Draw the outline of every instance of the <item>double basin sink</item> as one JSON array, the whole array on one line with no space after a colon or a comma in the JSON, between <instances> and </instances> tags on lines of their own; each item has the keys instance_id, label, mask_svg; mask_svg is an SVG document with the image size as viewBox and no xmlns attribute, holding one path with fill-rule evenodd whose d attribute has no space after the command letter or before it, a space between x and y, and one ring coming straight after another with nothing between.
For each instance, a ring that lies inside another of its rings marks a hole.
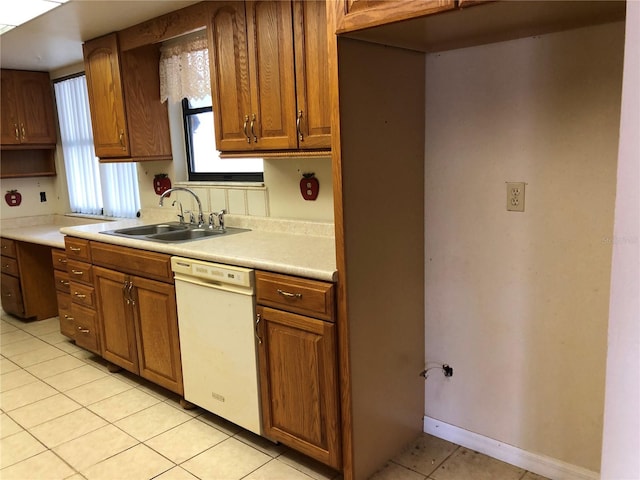
<instances>
[{"instance_id":1,"label":"double basin sink","mask_svg":"<svg viewBox=\"0 0 640 480\"><path fill-rule=\"evenodd\" d=\"M201 227L191 224L184 224L177 222L168 222L160 224L144 225L100 232L105 234L123 237L166 243L177 243L203 239L213 237L227 236L233 234L245 232L250 230L237 228L228 227L223 230L216 228Z\"/></svg>"}]
</instances>

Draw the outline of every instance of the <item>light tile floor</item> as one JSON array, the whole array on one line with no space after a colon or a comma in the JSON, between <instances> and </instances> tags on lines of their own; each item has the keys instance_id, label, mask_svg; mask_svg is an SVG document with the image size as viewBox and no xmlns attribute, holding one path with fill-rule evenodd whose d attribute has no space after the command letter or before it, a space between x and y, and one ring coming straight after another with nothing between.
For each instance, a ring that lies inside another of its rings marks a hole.
<instances>
[{"instance_id":1,"label":"light tile floor","mask_svg":"<svg viewBox=\"0 0 640 480\"><path fill-rule=\"evenodd\" d=\"M145 479L172 480L205 479L228 480L327 480L341 478L333 470L281 445L277 445L201 409L185 410L180 407L178 396L127 372L109 373L102 359L78 347L60 334L57 317L38 322L24 322L2 312L0 324L0 476L3 480L82 479L128 480ZM424 433L409 447L371 478L377 480L545 480L539 476Z\"/></svg>"}]
</instances>

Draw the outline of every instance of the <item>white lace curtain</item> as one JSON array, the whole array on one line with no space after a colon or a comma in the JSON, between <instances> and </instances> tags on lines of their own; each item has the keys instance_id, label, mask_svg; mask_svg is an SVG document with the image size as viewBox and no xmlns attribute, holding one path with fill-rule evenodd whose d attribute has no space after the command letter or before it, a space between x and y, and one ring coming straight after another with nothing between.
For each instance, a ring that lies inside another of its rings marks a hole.
<instances>
[{"instance_id":1,"label":"white lace curtain","mask_svg":"<svg viewBox=\"0 0 640 480\"><path fill-rule=\"evenodd\" d=\"M168 99L179 102L183 98L200 99L210 94L210 76L207 40L203 33L195 36L184 37L175 41L166 42L161 49L160 70L160 87L161 101L164 102Z\"/></svg>"}]
</instances>

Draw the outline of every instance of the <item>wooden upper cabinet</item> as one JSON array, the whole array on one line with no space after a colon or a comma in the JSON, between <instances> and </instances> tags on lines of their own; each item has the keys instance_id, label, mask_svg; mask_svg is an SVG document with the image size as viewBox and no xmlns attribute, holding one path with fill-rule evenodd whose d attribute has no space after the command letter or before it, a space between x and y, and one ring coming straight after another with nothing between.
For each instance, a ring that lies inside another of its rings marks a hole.
<instances>
[{"instance_id":1,"label":"wooden upper cabinet","mask_svg":"<svg viewBox=\"0 0 640 480\"><path fill-rule=\"evenodd\" d=\"M297 119L298 147L302 149L312 149L331 148L331 130L329 86L327 35L327 21L325 1L294 1L293 7L297 108L296 115Z\"/></svg>"},{"instance_id":2,"label":"wooden upper cabinet","mask_svg":"<svg viewBox=\"0 0 640 480\"><path fill-rule=\"evenodd\" d=\"M291 2L260 0L243 2L216 2L211 5L209 31L210 57L214 115L216 124L216 146L223 152L312 149L330 148L330 129L326 64L327 56L325 2Z\"/></svg>"},{"instance_id":3,"label":"wooden upper cabinet","mask_svg":"<svg viewBox=\"0 0 640 480\"><path fill-rule=\"evenodd\" d=\"M400 2L396 0L342 0L337 13L337 33L343 33L381 25L449 10L456 8L455 0L404 0Z\"/></svg>"},{"instance_id":4,"label":"wooden upper cabinet","mask_svg":"<svg viewBox=\"0 0 640 480\"><path fill-rule=\"evenodd\" d=\"M261 150L288 149L297 147L295 124L296 120L294 64L292 21L292 6L290 2L260 0L246 2L249 62L249 71L253 87L251 91L252 108L249 133L254 149Z\"/></svg>"},{"instance_id":5,"label":"wooden upper cabinet","mask_svg":"<svg viewBox=\"0 0 640 480\"><path fill-rule=\"evenodd\" d=\"M56 134L53 98L49 74L45 72L10 70L2 70L0 76L1 84L0 88L2 105L0 137L2 146L14 146L18 145L30 148L54 148L56 141Z\"/></svg>"},{"instance_id":6,"label":"wooden upper cabinet","mask_svg":"<svg viewBox=\"0 0 640 480\"><path fill-rule=\"evenodd\" d=\"M83 43L83 50L94 141L96 157L104 158L129 156L128 128L127 127L117 37L115 33Z\"/></svg>"},{"instance_id":7,"label":"wooden upper cabinet","mask_svg":"<svg viewBox=\"0 0 640 480\"><path fill-rule=\"evenodd\" d=\"M83 46L95 149L96 155L103 161L135 161L171 159L171 148L168 122L167 105L160 102L159 85L159 46L150 45L120 53L117 34L113 33L87 42Z\"/></svg>"},{"instance_id":8,"label":"wooden upper cabinet","mask_svg":"<svg viewBox=\"0 0 640 480\"><path fill-rule=\"evenodd\" d=\"M211 3L210 21L208 30L209 42L210 67L216 139L217 148L222 151L235 151L251 149L248 139L248 119L251 112L246 27L246 20L243 2L230 1Z\"/></svg>"}]
</instances>

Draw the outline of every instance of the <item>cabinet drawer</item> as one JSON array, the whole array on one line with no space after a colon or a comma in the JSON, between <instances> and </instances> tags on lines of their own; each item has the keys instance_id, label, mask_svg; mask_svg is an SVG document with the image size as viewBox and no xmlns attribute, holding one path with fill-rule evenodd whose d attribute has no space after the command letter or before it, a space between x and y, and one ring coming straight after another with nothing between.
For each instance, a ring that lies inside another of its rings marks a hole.
<instances>
[{"instance_id":1,"label":"cabinet drawer","mask_svg":"<svg viewBox=\"0 0 640 480\"><path fill-rule=\"evenodd\" d=\"M0 246L1 254L5 256L10 256L8 257L16 258L16 242L13 240L4 238L0 238Z\"/></svg>"},{"instance_id":2,"label":"cabinet drawer","mask_svg":"<svg viewBox=\"0 0 640 480\"><path fill-rule=\"evenodd\" d=\"M74 337L77 345L100 355L100 346L98 333L97 331L96 312L92 310L74 303L72 303L71 309L73 321L75 324L75 335Z\"/></svg>"},{"instance_id":3,"label":"cabinet drawer","mask_svg":"<svg viewBox=\"0 0 640 480\"><path fill-rule=\"evenodd\" d=\"M57 294L58 309L60 328L60 332L67 337L74 339L76 330L75 322L72 315L71 308L72 304L70 294L58 291Z\"/></svg>"},{"instance_id":4,"label":"cabinet drawer","mask_svg":"<svg viewBox=\"0 0 640 480\"><path fill-rule=\"evenodd\" d=\"M11 258L6 256L1 256L1 271L6 274L11 275L15 277L19 277L19 269L17 261L15 258Z\"/></svg>"},{"instance_id":5,"label":"cabinet drawer","mask_svg":"<svg viewBox=\"0 0 640 480\"><path fill-rule=\"evenodd\" d=\"M2 273L0 282L1 298L2 307L5 312L15 314L22 317L25 314L19 279Z\"/></svg>"},{"instance_id":6,"label":"cabinet drawer","mask_svg":"<svg viewBox=\"0 0 640 480\"><path fill-rule=\"evenodd\" d=\"M89 307L95 307L95 299L94 288L71 280L70 283L70 294L72 302L83 305Z\"/></svg>"},{"instance_id":7,"label":"cabinet drawer","mask_svg":"<svg viewBox=\"0 0 640 480\"><path fill-rule=\"evenodd\" d=\"M170 255L119 246L97 242L91 242L91 251L94 265L98 265L120 271L121 272L145 277L165 282L173 283L173 277L170 262Z\"/></svg>"},{"instance_id":8,"label":"cabinet drawer","mask_svg":"<svg viewBox=\"0 0 640 480\"><path fill-rule=\"evenodd\" d=\"M75 260L67 260L67 272L71 281L76 281L92 285L93 279L92 265L89 263L82 262Z\"/></svg>"},{"instance_id":9,"label":"cabinet drawer","mask_svg":"<svg viewBox=\"0 0 640 480\"><path fill-rule=\"evenodd\" d=\"M66 271L67 269L66 264L67 266L67 259L66 255L65 250L59 249L52 249L52 257L53 265L54 269Z\"/></svg>"},{"instance_id":10,"label":"cabinet drawer","mask_svg":"<svg viewBox=\"0 0 640 480\"><path fill-rule=\"evenodd\" d=\"M66 236L65 239L65 251L68 259L75 259L82 260L87 262L91 262L91 254L90 245L88 240L71 237Z\"/></svg>"},{"instance_id":11,"label":"cabinet drawer","mask_svg":"<svg viewBox=\"0 0 640 480\"><path fill-rule=\"evenodd\" d=\"M330 321L334 321L334 286L330 283L259 271L256 274L256 287L257 303Z\"/></svg>"},{"instance_id":12,"label":"cabinet drawer","mask_svg":"<svg viewBox=\"0 0 640 480\"><path fill-rule=\"evenodd\" d=\"M66 293L70 293L70 288L69 275L65 272L58 270L54 270L54 276L55 280L56 290Z\"/></svg>"}]
</instances>

